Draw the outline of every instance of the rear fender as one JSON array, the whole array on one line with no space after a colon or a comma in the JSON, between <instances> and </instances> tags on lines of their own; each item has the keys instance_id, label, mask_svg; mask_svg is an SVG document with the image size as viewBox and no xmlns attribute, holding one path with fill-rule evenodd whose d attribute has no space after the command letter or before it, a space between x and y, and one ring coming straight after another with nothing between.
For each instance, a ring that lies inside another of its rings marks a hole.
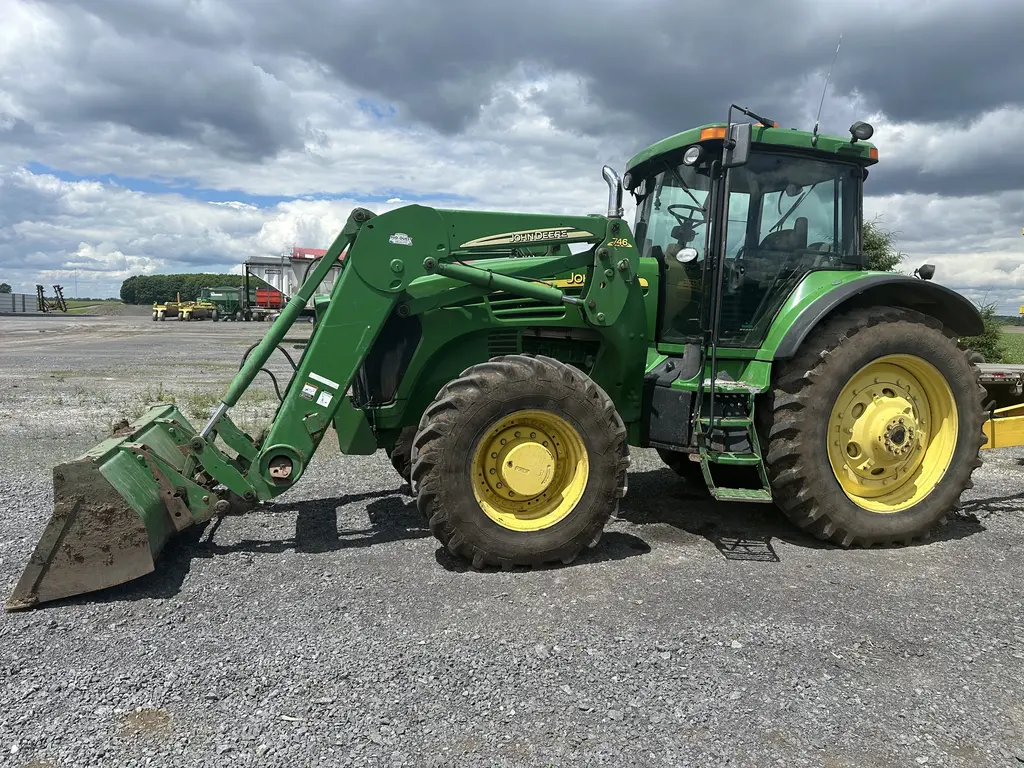
<instances>
[{"instance_id":1,"label":"rear fender","mask_svg":"<svg viewBox=\"0 0 1024 768\"><path fill-rule=\"evenodd\" d=\"M783 311L776 319L768 338L776 336L778 324L789 324L772 353L772 359L777 360L792 358L813 329L836 312L867 306L904 307L934 317L960 337L980 336L984 328L982 316L977 307L962 295L941 285L904 275L890 274L868 274L861 278L842 283L814 299L795 314Z\"/></svg>"}]
</instances>

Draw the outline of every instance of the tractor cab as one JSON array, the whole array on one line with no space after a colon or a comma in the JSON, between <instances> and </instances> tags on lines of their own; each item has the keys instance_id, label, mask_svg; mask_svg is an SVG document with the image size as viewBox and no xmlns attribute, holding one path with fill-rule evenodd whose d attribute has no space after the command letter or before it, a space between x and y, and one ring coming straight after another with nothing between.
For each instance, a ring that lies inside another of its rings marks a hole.
<instances>
[{"instance_id":1,"label":"tractor cab","mask_svg":"<svg viewBox=\"0 0 1024 768\"><path fill-rule=\"evenodd\" d=\"M709 311L717 304L717 332L711 342L722 347L758 348L777 312L798 283L813 270L864 270L860 239L862 191L867 166L877 161L877 150L863 141L872 134L867 123L852 126L853 141L763 124L730 123L707 125L685 131L651 146L630 160L623 185L636 199L635 239L643 257L656 259L660 274L658 341L663 344L699 343L713 324Z\"/></svg>"}]
</instances>

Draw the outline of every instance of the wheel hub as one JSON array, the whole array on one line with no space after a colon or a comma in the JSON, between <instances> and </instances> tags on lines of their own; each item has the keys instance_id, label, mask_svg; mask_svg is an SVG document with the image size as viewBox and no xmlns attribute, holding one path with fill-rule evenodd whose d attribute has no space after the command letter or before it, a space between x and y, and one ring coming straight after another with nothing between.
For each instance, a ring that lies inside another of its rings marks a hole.
<instances>
[{"instance_id":1,"label":"wheel hub","mask_svg":"<svg viewBox=\"0 0 1024 768\"><path fill-rule=\"evenodd\" d=\"M916 420L911 416L891 420L887 426L883 440L886 450L895 457L905 456L918 447Z\"/></svg>"},{"instance_id":2,"label":"wheel hub","mask_svg":"<svg viewBox=\"0 0 1024 768\"><path fill-rule=\"evenodd\" d=\"M915 398L904 381L882 381L853 389L849 405L840 416L840 434L848 436L845 446L845 466L864 484L887 486L901 474L909 471L920 461L919 436L922 431Z\"/></svg>"},{"instance_id":3,"label":"wheel hub","mask_svg":"<svg viewBox=\"0 0 1024 768\"><path fill-rule=\"evenodd\" d=\"M544 492L550 484L555 471L555 461L550 451L540 443L531 441L514 445L506 454L501 466L500 473L505 485L514 493L526 497L532 497Z\"/></svg>"}]
</instances>

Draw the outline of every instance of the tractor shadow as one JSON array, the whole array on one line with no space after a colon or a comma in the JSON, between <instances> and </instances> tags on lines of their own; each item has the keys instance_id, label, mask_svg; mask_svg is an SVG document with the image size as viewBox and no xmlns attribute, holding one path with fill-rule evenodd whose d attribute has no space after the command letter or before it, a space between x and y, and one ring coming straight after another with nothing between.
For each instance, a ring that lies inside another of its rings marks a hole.
<instances>
[{"instance_id":1,"label":"tractor shadow","mask_svg":"<svg viewBox=\"0 0 1024 768\"><path fill-rule=\"evenodd\" d=\"M216 518L170 539L159 557L154 572L125 584L40 605L36 611L63 605L115 603L172 598L179 594L195 560L240 554L275 555L290 551L311 555L433 537L404 485L398 488L318 499L264 503L259 509L261 513L295 515L295 536L269 539L243 539L226 544L215 541L217 531L226 518ZM799 531L775 505L713 501L705 488L692 485L667 468L629 474L629 490L596 549L584 552L570 564L553 564L537 570L581 567L646 555L652 551L652 542L684 547L705 540L713 544L725 560L780 562L772 542L779 541L808 549L841 549ZM920 546L969 537L986 529L980 520L1018 506L1024 493L999 497L965 500L962 510ZM364 508L369 524L355 529L338 526L346 507L368 501ZM437 563L450 572L463 573L473 570L469 564L450 555L446 549L438 545L434 553Z\"/></svg>"},{"instance_id":2,"label":"tractor shadow","mask_svg":"<svg viewBox=\"0 0 1024 768\"><path fill-rule=\"evenodd\" d=\"M295 516L295 534L291 537L267 539L244 539L228 544L217 543L213 539L221 520L215 521L210 533L195 549L195 556L215 558L234 553L270 555L291 551L304 554L315 554L370 547L395 542L430 537L430 532L408 494L408 485L400 488L289 502L266 502L259 509L263 514ZM340 519L349 506L369 501L364 508L369 525L353 528L345 527Z\"/></svg>"},{"instance_id":3,"label":"tractor shadow","mask_svg":"<svg viewBox=\"0 0 1024 768\"><path fill-rule=\"evenodd\" d=\"M683 539L695 540L704 539L714 545L724 559L769 562L781 561L772 542L781 542L806 549L841 550L840 546L819 540L796 527L775 504L714 501L705 487L691 484L668 468L631 473L629 491L620 508L618 519L645 530L643 534L650 542L663 538L668 544ZM928 540L910 545L916 547L966 538L986 530L976 513L992 500L965 501L961 511L950 516L947 524L934 531Z\"/></svg>"},{"instance_id":4,"label":"tractor shadow","mask_svg":"<svg viewBox=\"0 0 1024 768\"><path fill-rule=\"evenodd\" d=\"M605 530L599 544L595 549L581 553L575 560L568 564L554 563L529 568L522 566L512 567L510 571L546 571L594 565L599 563L619 561L649 553L652 549L645 540L635 535L619 531ZM485 573L501 571L496 567L486 567L478 571L468 563L451 555L444 547L438 547L435 552L435 559L440 566L452 573Z\"/></svg>"},{"instance_id":5,"label":"tractor shadow","mask_svg":"<svg viewBox=\"0 0 1024 768\"><path fill-rule=\"evenodd\" d=\"M961 515L968 516L980 525L980 521L1004 513L1011 513L1018 516L1024 502L1024 493L1014 493L1007 495L964 500L962 504ZM1024 467L1024 459L1020 459L1020 464Z\"/></svg>"}]
</instances>

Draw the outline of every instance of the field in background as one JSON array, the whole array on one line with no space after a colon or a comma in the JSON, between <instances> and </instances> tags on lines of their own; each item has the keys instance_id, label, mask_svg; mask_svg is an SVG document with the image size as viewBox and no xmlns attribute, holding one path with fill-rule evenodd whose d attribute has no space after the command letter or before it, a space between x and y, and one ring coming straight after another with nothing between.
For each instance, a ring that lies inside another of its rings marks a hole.
<instances>
[{"instance_id":1,"label":"field in background","mask_svg":"<svg viewBox=\"0 0 1024 768\"><path fill-rule=\"evenodd\" d=\"M1020 326L1007 326L1003 330L1005 354L1005 358L1004 362L1011 364L1024 364L1024 327Z\"/></svg>"},{"instance_id":2,"label":"field in background","mask_svg":"<svg viewBox=\"0 0 1024 768\"><path fill-rule=\"evenodd\" d=\"M120 309L124 305L118 301L99 301L72 299L68 299L66 302L68 309L67 314L75 315L84 314L118 314Z\"/></svg>"}]
</instances>

